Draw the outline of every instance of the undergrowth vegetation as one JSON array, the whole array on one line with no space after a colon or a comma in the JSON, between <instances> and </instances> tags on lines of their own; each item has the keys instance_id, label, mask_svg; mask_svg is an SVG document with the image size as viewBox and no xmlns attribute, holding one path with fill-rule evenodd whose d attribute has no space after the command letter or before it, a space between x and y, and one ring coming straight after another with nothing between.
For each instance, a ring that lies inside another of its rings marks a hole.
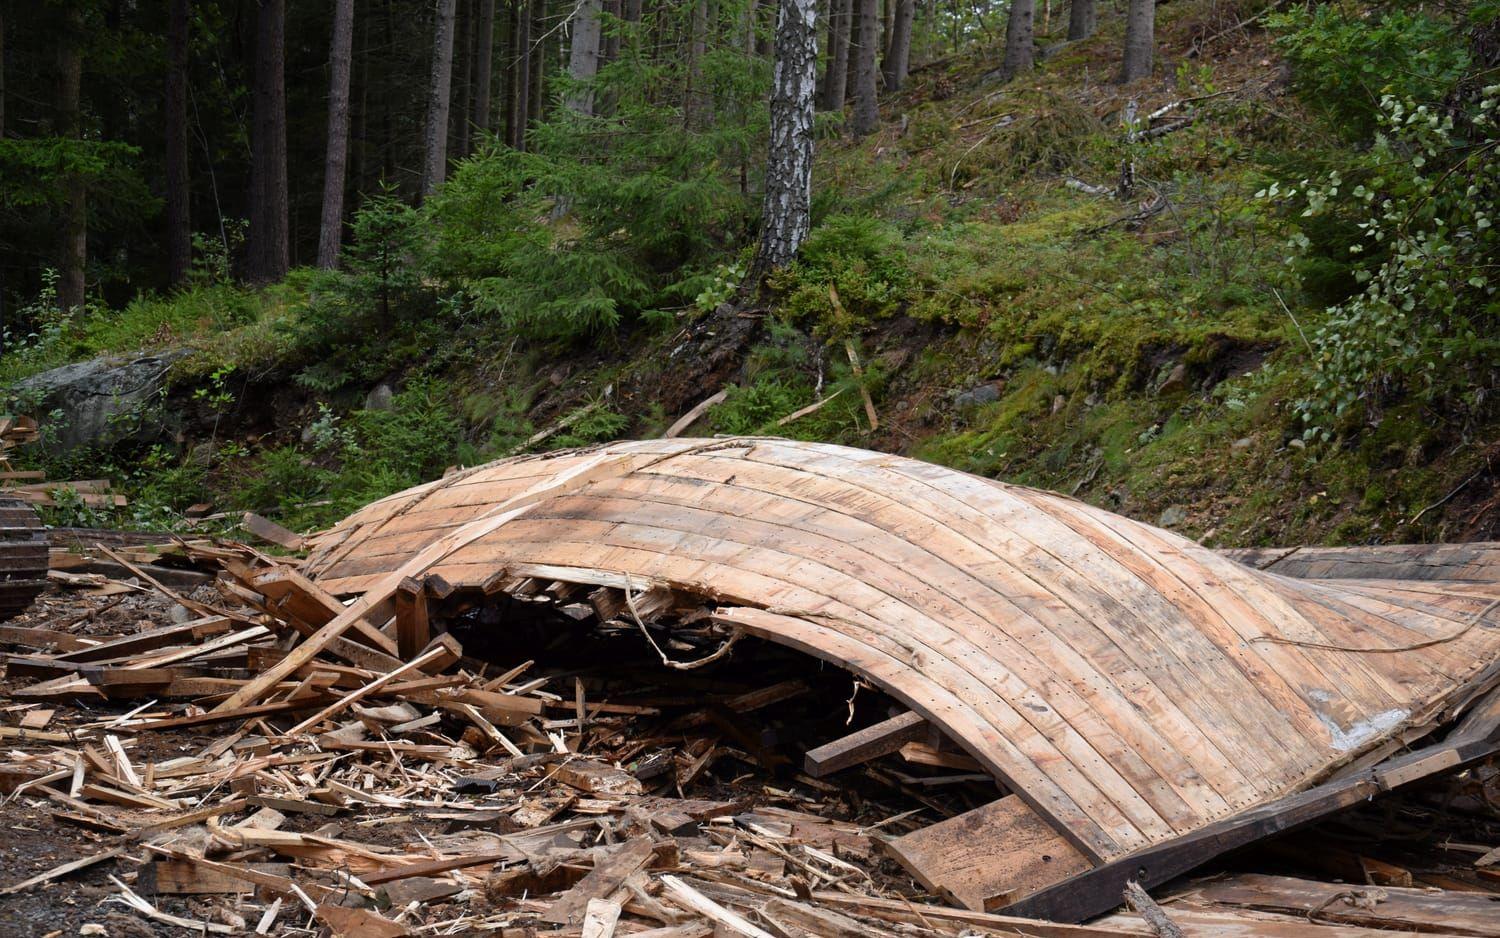
<instances>
[{"instance_id":1,"label":"undergrowth vegetation","mask_svg":"<svg viewBox=\"0 0 1500 938\"><path fill-rule=\"evenodd\" d=\"M1028 81L997 85L988 48L919 73L871 140L819 139L813 230L795 263L776 274L760 334L724 397L691 432L783 435L899 450L966 470L1060 490L1222 543L1414 539L1452 533L1424 510L1488 457L1500 371L1500 308L1494 293L1497 89L1469 51L1470 36L1495 35L1496 7L1487 1L1444 12L1330 3L1267 17L1271 32L1235 32L1233 49L1190 59L1187 49L1256 11L1198 0L1161 7L1166 69L1142 87L1101 86L1101 54L1118 36L1062 45ZM683 333L734 296L749 256L763 75L756 58L727 55L704 69L746 119L689 132L677 111L652 105L639 72L617 62L600 75L610 117L581 119L564 108L525 154L494 144L462 163L442 190L416 209L391 193L364 201L340 271L300 271L272 290L248 292L207 271L190 290L48 323L0 364L4 382L98 352L187 345L180 383L201 386L225 366L297 389L296 426L245 441L216 436L211 452L159 443L127 452L51 458L57 475L111 474L131 490L135 522L169 523L196 500L259 511L299 529L323 525L384 494L491 457L660 433L673 418L654 396ZM587 142L603 135L623 141L606 161ZM365 398L375 384L396 388L384 402ZM872 431L865 396L880 413ZM1291 90L1277 76L1284 55Z\"/></svg>"}]
</instances>

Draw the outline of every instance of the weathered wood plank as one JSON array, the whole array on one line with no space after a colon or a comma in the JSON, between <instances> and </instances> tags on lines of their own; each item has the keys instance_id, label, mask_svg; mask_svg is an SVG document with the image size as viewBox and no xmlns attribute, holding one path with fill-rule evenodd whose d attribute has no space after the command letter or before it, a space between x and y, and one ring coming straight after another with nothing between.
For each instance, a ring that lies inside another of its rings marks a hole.
<instances>
[{"instance_id":1,"label":"weathered wood plank","mask_svg":"<svg viewBox=\"0 0 1500 938\"><path fill-rule=\"evenodd\" d=\"M906 742L924 738L929 731L928 721L921 715L908 711L808 751L804 760L804 772L815 778L820 778L896 751Z\"/></svg>"}]
</instances>

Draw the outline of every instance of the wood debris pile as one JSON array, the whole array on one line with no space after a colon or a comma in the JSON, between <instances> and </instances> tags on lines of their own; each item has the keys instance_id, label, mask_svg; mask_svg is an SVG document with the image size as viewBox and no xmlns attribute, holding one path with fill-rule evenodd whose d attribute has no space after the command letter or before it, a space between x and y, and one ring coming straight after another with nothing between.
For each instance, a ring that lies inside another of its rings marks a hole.
<instances>
[{"instance_id":1,"label":"wood debris pile","mask_svg":"<svg viewBox=\"0 0 1500 938\"><path fill-rule=\"evenodd\" d=\"M795 771L757 717L796 714L811 703L838 727L849 684L815 694L806 658L772 647L756 665L707 679L655 667L652 654L601 655L648 648L634 632L599 636L604 644L545 674L530 659L502 668L466 657L459 637L467 618L494 616L494 607L471 609L472 597L444 597L441 584L424 584L395 638L366 629L332 641L253 702L224 712L212 709L287 656L344 608L294 569L241 545L180 542L53 553L61 565L105 564L123 577L80 588L36 614L0 627L10 688L0 791L98 839L99 850L5 886L5 894L24 894L90 868L105 867L120 903L160 923L224 934L324 927L336 934L402 934L425 927L497 929L504 933L709 935L718 927L740 934L951 934L1006 925L1002 917L912 904L932 900L878 849L878 837L914 827L913 814L943 815L983 801L990 781L964 757L905 734L900 767L868 768L863 795ZM224 896L207 921L193 918L182 903ZM195 566L225 568L212 592ZM135 618L139 626L119 634L94 631Z\"/></svg>"},{"instance_id":2,"label":"wood debris pile","mask_svg":"<svg viewBox=\"0 0 1500 938\"><path fill-rule=\"evenodd\" d=\"M19 446L36 442L40 437L39 426L33 418L22 416L0 416L0 497L15 498L32 505L53 507L60 504L60 500L72 499L91 507L124 507L130 503L125 496L111 491L111 481L103 479L49 482L42 470L15 470L11 463L11 451ZM68 494L59 495L60 489Z\"/></svg>"},{"instance_id":3,"label":"wood debris pile","mask_svg":"<svg viewBox=\"0 0 1500 938\"><path fill-rule=\"evenodd\" d=\"M1087 925L1050 924L961 907L964 873L1002 862L974 820L997 805L994 780L923 720L863 683L781 646L748 639L704 670L662 665L713 658L726 636L708 617L696 623L677 598L510 576L499 589L452 589L439 576L402 584L385 629L345 615L348 607L292 567L247 546L194 540L150 545L117 542L82 552L54 549L53 563L99 579L50 595L31 615L0 626L7 655L0 785L8 809L93 841L64 862L0 882L6 901L43 897L70 876L101 878L99 907L198 934L384 935L482 933L505 935L777 936L1157 935L1165 922L1189 935L1365 936L1365 926L1500 936L1489 890L1500 890L1500 824L1484 805L1500 777L1487 767L1465 778L1472 814L1456 872L1422 873L1347 850L1338 873L1358 867L1374 885L1344 887L1284 876L1235 876ZM651 639L653 617L672 608L675 628ZM943 881L924 884L921 871L947 864Z\"/></svg>"}]
</instances>

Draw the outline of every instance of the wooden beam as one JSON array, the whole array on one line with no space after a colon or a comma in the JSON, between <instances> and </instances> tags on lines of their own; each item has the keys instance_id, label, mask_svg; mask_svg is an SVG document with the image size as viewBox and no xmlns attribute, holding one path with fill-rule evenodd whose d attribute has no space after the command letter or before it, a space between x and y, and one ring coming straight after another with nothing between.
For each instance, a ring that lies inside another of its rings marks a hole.
<instances>
[{"instance_id":1,"label":"wooden beam","mask_svg":"<svg viewBox=\"0 0 1500 938\"><path fill-rule=\"evenodd\" d=\"M909 711L808 751L804 761L804 772L815 778L820 778L899 750L903 744L925 737L928 731L928 721L917 713Z\"/></svg>"},{"instance_id":2,"label":"wooden beam","mask_svg":"<svg viewBox=\"0 0 1500 938\"><path fill-rule=\"evenodd\" d=\"M336 618L346 610L344 604L292 567L282 566L258 573L250 580L250 585L270 601L277 612L282 613L294 620L294 625L301 624L304 634L310 634ZM351 627L355 639L388 655L397 655L396 644L368 622L357 619Z\"/></svg>"},{"instance_id":3,"label":"wooden beam","mask_svg":"<svg viewBox=\"0 0 1500 938\"><path fill-rule=\"evenodd\" d=\"M291 531L283 526L252 512L245 512L240 525L245 531L262 540L294 552L303 550L306 545L305 538Z\"/></svg>"},{"instance_id":4,"label":"wooden beam","mask_svg":"<svg viewBox=\"0 0 1500 938\"><path fill-rule=\"evenodd\" d=\"M406 660L416 656L429 641L431 633L427 597L423 584L417 579L408 577L398 586L395 596L395 611L397 655Z\"/></svg>"},{"instance_id":5,"label":"wooden beam","mask_svg":"<svg viewBox=\"0 0 1500 938\"><path fill-rule=\"evenodd\" d=\"M1127 882L1135 880L1148 890L1235 848L1295 829L1377 796L1384 791L1439 772L1461 769L1500 752L1493 733L1483 738L1468 737L1425 748L1226 819L1168 841L1103 864L1010 904L999 904L986 911L1065 922L1080 922L1118 907ZM1404 770L1417 763L1426 763L1430 770L1414 777Z\"/></svg>"}]
</instances>

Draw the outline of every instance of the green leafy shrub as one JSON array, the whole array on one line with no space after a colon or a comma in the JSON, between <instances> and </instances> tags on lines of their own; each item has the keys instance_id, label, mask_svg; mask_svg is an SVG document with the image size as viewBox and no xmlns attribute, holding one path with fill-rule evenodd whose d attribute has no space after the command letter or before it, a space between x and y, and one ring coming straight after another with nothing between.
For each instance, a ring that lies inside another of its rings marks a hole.
<instances>
[{"instance_id":1,"label":"green leafy shrub","mask_svg":"<svg viewBox=\"0 0 1500 938\"><path fill-rule=\"evenodd\" d=\"M1440 403L1450 419L1494 405L1488 390L1500 385L1500 304L1491 274L1500 246L1494 222L1500 209L1500 161L1495 160L1500 85L1486 87L1473 104L1459 114L1387 95L1381 102L1381 130L1372 149L1358 158L1346 176L1335 172L1283 197L1301 199L1307 218L1333 211L1358 211L1364 238L1349 249L1380 258L1359 273L1364 291L1328 309L1326 319L1309 335L1314 354L1311 393L1297 405L1309 439L1329 439L1350 425L1362 401L1370 411L1399 391L1421 402ZM1293 245L1305 248L1307 237L1298 233Z\"/></svg>"},{"instance_id":2,"label":"green leafy shrub","mask_svg":"<svg viewBox=\"0 0 1500 938\"><path fill-rule=\"evenodd\" d=\"M1451 18L1425 10L1394 8L1371 14L1346 2L1293 7L1268 18L1268 24L1283 33L1276 41L1293 65L1295 85L1312 105L1327 112L1341 129L1354 139L1366 139L1380 123L1381 101L1385 95L1431 105L1440 101L1468 69L1469 57L1463 38L1465 30Z\"/></svg>"}]
</instances>

